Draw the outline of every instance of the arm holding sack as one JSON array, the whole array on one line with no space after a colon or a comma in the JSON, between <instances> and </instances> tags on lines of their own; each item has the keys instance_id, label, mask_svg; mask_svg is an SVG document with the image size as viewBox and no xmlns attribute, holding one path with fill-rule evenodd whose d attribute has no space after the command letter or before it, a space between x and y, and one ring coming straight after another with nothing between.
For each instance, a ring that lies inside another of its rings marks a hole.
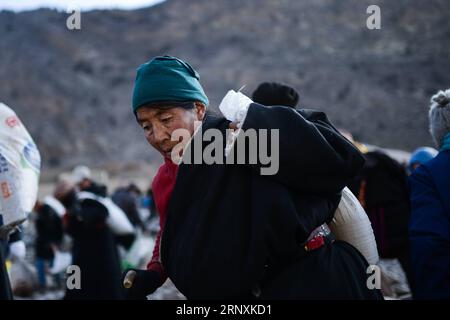
<instances>
[{"instance_id":1,"label":"arm holding sack","mask_svg":"<svg viewBox=\"0 0 450 320\"><path fill-rule=\"evenodd\" d=\"M278 156L278 167L268 176L297 191L316 194L328 194L332 195L340 192L362 167L364 163L364 158L357 148L340 134L329 121L325 113L306 109L301 110L280 106L265 106L257 104L241 93L230 90L223 99L219 107L223 115L230 121L230 129L242 129L244 132L249 129L260 130L268 130L268 136L272 137L271 130L277 130L279 135L272 135L279 141L268 141L267 150L275 151L276 155L270 155L272 158ZM262 172L262 165L260 160L257 164L249 164L259 172ZM243 131L240 130L233 134L239 138ZM227 157L231 148L227 143L226 151ZM271 144L278 143L278 148Z\"/></svg>"}]
</instances>

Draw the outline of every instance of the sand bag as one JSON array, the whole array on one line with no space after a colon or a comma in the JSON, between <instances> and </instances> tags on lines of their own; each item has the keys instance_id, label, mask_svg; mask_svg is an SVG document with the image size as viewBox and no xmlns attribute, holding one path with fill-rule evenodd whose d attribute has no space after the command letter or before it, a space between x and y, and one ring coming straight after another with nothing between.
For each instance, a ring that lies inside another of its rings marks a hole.
<instances>
[{"instance_id":1,"label":"sand bag","mask_svg":"<svg viewBox=\"0 0 450 320\"><path fill-rule=\"evenodd\" d=\"M375 265L379 259L375 238L369 218L357 199L347 187L342 190L342 197L332 221L329 226L337 239L348 242L361 252L361 253L371 265Z\"/></svg>"}]
</instances>

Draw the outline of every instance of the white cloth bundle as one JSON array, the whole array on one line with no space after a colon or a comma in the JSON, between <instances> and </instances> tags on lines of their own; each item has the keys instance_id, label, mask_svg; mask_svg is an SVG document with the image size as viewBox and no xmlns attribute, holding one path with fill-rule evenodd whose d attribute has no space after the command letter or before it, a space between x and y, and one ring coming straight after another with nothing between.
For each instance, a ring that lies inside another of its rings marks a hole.
<instances>
[{"instance_id":1,"label":"white cloth bundle","mask_svg":"<svg viewBox=\"0 0 450 320\"><path fill-rule=\"evenodd\" d=\"M372 227L367 215L360 203L350 190L347 187L342 190L342 197L333 219L329 226L331 230L338 240L342 240L347 242L354 246L366 259L370 265L376 265L379 259L376 243Z\"/></svg>"},{"instance_id":2,"label":"white cloth bundle","mask_svg":"<svg viewBox=\"0 0 450 320\"><path fill-rule=\"evenodd\" d=\"M226 119L234 122L238 122L242 123L244 120L248 110L249 106L253 101L249 98L240 92L237 92L233 90L229 90L228 92L222 100L219 106L220 110Z\"/></svg>"},{"instance_id":3,"label":"white cloth bundle","mask_svg":"<svg viewBox=\"0 0 450 320\"><path fill-rule=\"evenodd\" d=\"M101 204L108 210L108 214L107 223L111 230L114 234L119 235L134 234L135 230L133 226L126 215L124 211L119 207L109 198L101 197L89 192L78 192L78 199L82 200L85 199L90 199L98 201Z\"/></svg>"},{"instance_id":4,"label":"white cloth bundle","mask_svg":"<svg viewBox=\"0 0 450 320\"><path fill-rule=\"evenodd\" d=\"M58 200L52 196L46 196L43 201L43 203L51 207L57 214L60 218L64 218L63 217L66 212L66 209L62 203Z\"/></svg>"},{"instance_id":5,"label":"white cloth bundle","mask_svg":"<svg viewBox=\"0 0 450 320\"><path fill-rule=\"evenodd\" d=\"M240 128L245 120L249 106L253 101L249 98L240 92L237 92L233 90L229 90L228 92L222 100L219 106L220 110L226 119L233 122L236 122L238 130L232 132L228 132L226 139L225 155L228 156L232 148L237 137L241 130Z\"/></svg>"}]
</instances>

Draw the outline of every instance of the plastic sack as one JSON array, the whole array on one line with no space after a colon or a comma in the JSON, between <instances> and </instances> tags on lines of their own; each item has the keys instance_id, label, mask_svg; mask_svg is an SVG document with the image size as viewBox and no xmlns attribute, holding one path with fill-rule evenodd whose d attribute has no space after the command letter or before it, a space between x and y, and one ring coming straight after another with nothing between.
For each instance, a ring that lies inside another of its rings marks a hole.
<instances>
[{"instance_id":1,"label":"plastic sack","mask_svg":"<svg viewBox=\"0 0 450 320\"><path fill-rule=\"evenodd\" d=\"M110 228L114 234L119 235L133 234L135 231L135 229L122 209L115 204L110 198L101 197L89 192L78 192L78 199L90 199L95 200L105 206L108 211L107 223Z\"/></svg>"},{"instance_id":2,"label":"plastic sack","mask_svg":"<svg viewBox=\"0 0 450 320\"><path fill-rule=\"evenodd\" d=\"M369 219L365 211L357 199L347 187L343 189L340 203L329 226L337 239L345 241L354 246L366 259L371 265L376 265L379 259L376 242L372 227Z\"/></svg>"},{"instance_id":3,"label":"plastic sack","mask_svg":"<svg viewBox=\"0 0 450 320\"><path fill-rule=\"evenodd\" d=\"M0 102L0 229L3 233L13 228L26 220L28 213L31 212L37 199L39 177L40 173L41 160L39 152L32 138L13 110L4 104Z\"/></svg>"}]
</instances>

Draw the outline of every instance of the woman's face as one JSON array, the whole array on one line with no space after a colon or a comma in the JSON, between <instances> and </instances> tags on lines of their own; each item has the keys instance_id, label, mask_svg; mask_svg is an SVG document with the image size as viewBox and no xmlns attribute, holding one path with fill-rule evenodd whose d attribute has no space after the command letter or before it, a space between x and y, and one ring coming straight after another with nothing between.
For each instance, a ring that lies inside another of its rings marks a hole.
<instances>
[{"instance_id":1,"label":"woman's face","mask_svg":"<svg viewBox=\"0 0 450 320\"><path fill-rule=\"evenodd\" d=\"M167 108L159 108L154 106L150 107L142 107L137 110L137 119L145 134L147 141L166 158L170 158L172 149L180 141L172 141L171 138L173 131L177 129L186 129L190 134L191 137L195 130L195 122L203 120L205 113L205 106L200 103L195 103L195 107L192 109L187 109L179 107Z\"/></svg>"}]
</instances>

